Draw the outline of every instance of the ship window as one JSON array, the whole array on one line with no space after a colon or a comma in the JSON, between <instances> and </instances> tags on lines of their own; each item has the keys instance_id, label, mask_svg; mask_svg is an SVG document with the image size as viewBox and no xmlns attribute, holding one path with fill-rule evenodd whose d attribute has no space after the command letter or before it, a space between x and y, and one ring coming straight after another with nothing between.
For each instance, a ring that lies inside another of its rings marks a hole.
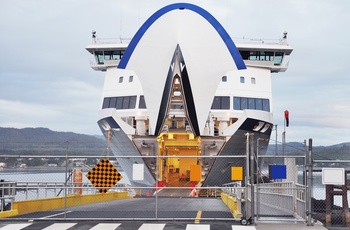
<instances>
[{"instance_id":1,"label":"ship window","mask_svg":"<svg viewBox=\"0 0 350 230\"><path fill-rule=\"evenodd\" d=\"M130 96L129 107L127 108L131 109L135 109L136 105L136 96Z\"/></svg>"},{"instance_id":2,"label":"ship window","mask_svg":"<svg viewBox=\"0 0 350 230\"><path fill-rule=\"evenodd\" d=\"M111 60L112 57L111 52L105 51L104 54L104 59L107 60Z\"/></svg>"},{"instance_id":3,"label":"ship window","mask_svg":"<svg viewBox=\"0 0 350 230\"><path fill-rule=\"evenodd\" d=\"M226 96L215 96L213 101L211 109L228 109L226 110L230 109L230 97Z\"/></svg>"},{"instance_id":4,"label":"ship window","mask_svg":"<svg viewBox=\"0 0 350 230\"><path fill-rule=\"evenodd\" d=\"M122 83L123 81L123 76L120 76L119 79L119 83Z\"/></svg>"},{"instance_id":5,"label":"ship window","mask_svg":"<svg viewBox=\"0 0 350 230\"><path fill-rule=\"evenodd\" d=\"M259 60L259 52L257 51L251 51L250 53L249 60Z\"/></svg>"},{"instance_id":6,"label":"ship window","mask_svg":"<svg viewBox=\"0 0 350 230\"><path fill-rule=\"evenodd\" d=\"M227 82L227 76L223 76L222 78L222 82Z\"/></svg>"},{"instance_id":7,"label":"ship window","mask_svg":"<svg viewBox=\"0 0 350 230\"><path fill-rule=\"evenodd\" d=\"M283 52L276 52L275 54L274 61L274 65L280 65L282 61L283 56Z\"/></svg>"},{"instance_id":8,"label":"ship window","mask_svg":"<svg viewBox=\"0 0 350 230\"><path fill-rule=\"evenodd\" d=\"M245 79L242 75L240 78L240 83L245 83Z\"/></svg>"},{"instance_id":9,"label":"ship window","mask_svg":"<svg viewBox=\"0 0 350 230\"><path fill-rule=\"evenodd\" d=\"M250 55L250 52L248 51L239 51L241 55L243 60L248 60Z\"/></svg>"},{"instance_id":10,"label":"ship window","mask_svg":"<svg viewBox=\"0 0 350 230\"><path fill-rule=\"evenodd\" d=\"M96 51L95 53L96 59L98 64L104 64L104 59L103 52L101 51Z\"/></svg>"},{"instance_id":11,"label":"ship window","mask_svg":"<svg viewBox=\"0 0 350 230\"><path fill-rule=\"evenodd\" d=\"M104 109L105 108L109 108L110 100L110 98L106 97L108 98L104 98L103 104L102 108Z\"/></svg>"},{"instance_id":12,"label":"ship window","mask_svg":"<svg viewBox=\"0 0 350 230\"><path fill-rule=\"evenodd\" d=\"M240 102L241 100L240 99L242 98L238 97L234 97L234 110L241 110L241 106Z\"/></svg>"},{"instance_id":13,"label":"ship window","mask_svg":"<svg viewBox=\"0 0 350 230\"><path fill-rule=\"evenodd\" d=\"M273 61L274 59L274 53L272 52L265 52L265 60L268 61Z\"/></svg>"},{"instance_id":14,"label":"ship window","mask_svg":"<svg viewBox=\"0 0 350 230\"><path fill-rule=\"evenodd\" d=\"M263 110L263 108L262 99L257 98L256 101L256 109L259 110Z\"/></svg>"},{"instance_id":15,"label":"ship window","mask_svg":"<svg viewBox=\"0 0 350 230\"><path fill-rule=\"evenodd\" d=\"M269 113L270 109L269 100L267 99L263 99L263 111L268 111Z\"/></svg>"},{"instance_id":16,"label":"ship window","mask_svg":"<svg viewBox=\"0 0 350 230\"><path fill-rule=\"evenodd\" d=\"M121 51L113 51L113 60L120 60L121 59L122 55Z\"/></svg>"},{"instance_id":17,"label":"ship window","mask_svg":"<svg viewBox=\"0 0 350 230\"><path fill-rule=\"evenodd\" d=\"M129 82L133 82L133 76L129 76Z\"/></svg>"},{"instance_id":18,"label":"ship window","mask_svg":"<svg viewBox=\"0 0 350 230\"><path fill-rule=\"evenodd\" d=\"M255 105L255 98L248 98L248 109L255 109L256 108Z\"/></svg>"},{"instance_id":19,"label":"ship window","mask_svg":"<svg viewBox=\"0 0 350 230\"><path fill-rule=\"evenodd\" d=\"M122 109L123 105L123 97L117 97L116 108L117 109Z\"/></svg>"},{"instance_id":20,"label":"ship window","mask_svg":"<svg viewBox=\"0 0 350 230\"><path fill-rule=\"evenodd\" d=\"M141 109L146 109L146 105L145 100L143 95L140 96L139 107Z\"/></svg>"},{"instance_id":21,"label":"ship window","mask_svg":"<svg viewBox=\"0 0 350 230\"><path fill-rule=\"evenodd\" d=\"M128 97L123 97L123 104L122 109L128 109L129 108L129 104L130 98Z\"/></svg>"},{"instance_id":22,"label":"ship window","mask_svg":"<svg viewBox=\"0 0 350 230\"><path fill-rule=\"evenodd\" d=\"M135 109L136 105L136 96L127 96L123 97L110 97L104 98L103 105L103 109L106 108L126 109Z\"/></svg>"},{"instance_id":23,"label":"ship window","mask_svg":"<svg viewBox=\"0 0 350 230\"><path fill-rule=\"evenodd\" d=\"M251 84L256 84L256 81L254 77L252 77L251 80Z\"/></svg>"},{"instance_id":24,"label":"ship window","mask_svg":"<svg viewBox=\"0 0 350 230\"><path fill-rule=\"evenodd\" d=\"M247 100L247 98L242 97L241 100L241 110L243 110L247 109L247 103L248 105Z\"/></svg>"},{"instance_id":25,"label":"ship window","mask_svg":"<svg viewBox=\"0 0 350 230\"><path fill-rule=\"evenodd\" d=\"M255 98L236 97L233 97L233 106L234 110L241 110L248 109L257 110L261 110L265 111L270 112L270 106L269 99Z\"/></svg>"},{"instance_id":26,"label":"ship window","mask_svg":"<svg viewBox=\"0 0 350 230\"><path fill-rule=\"evenodd\" d=\"M109 108L115 108L116 104L116 102L117 98L115 97L113 97L110 99Z\"/></svg>"}]
</instances>

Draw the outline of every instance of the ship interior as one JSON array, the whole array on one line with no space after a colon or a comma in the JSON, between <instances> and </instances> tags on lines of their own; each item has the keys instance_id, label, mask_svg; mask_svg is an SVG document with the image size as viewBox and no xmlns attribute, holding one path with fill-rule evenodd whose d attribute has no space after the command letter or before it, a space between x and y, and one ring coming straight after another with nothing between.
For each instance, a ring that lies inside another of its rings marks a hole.
<instances>
[{"instance_id":1,"label":"ship interior","mask_svg":"<svg viewBox=\"0 0 350 230\"><path fill-rule=\"evenodd\" d=\"M158 149L159 159L159 166L158 170L159 174L159 181L165 181L168 187L189 187L193 183L198 183L201 179L201 168L200 158L192 157L190 156L200 156L201 154L200 138L195 138L193 134L179 133L163 133L158 137L159 145Z\"/></svg>"}]
</instances>

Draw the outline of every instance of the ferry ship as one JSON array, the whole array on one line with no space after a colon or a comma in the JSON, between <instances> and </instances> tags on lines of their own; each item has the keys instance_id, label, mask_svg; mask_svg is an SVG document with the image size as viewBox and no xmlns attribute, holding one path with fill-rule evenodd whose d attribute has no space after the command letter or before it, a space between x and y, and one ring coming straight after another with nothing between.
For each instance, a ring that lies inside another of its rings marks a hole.
<instances>
[{"instance_id":1,"label":"ferry ship","mask_svg":"<svg viewBox=\"0 0 350 230\"><path fill-rule=\"evenodd\" d=\"M85 48L95 57L90 66L95 70L105 72L105 78L98 123L99 127L108 141L111 151L117 158L121 166L131 183L138 186L152 186L161 180L167 186L186 186L190 182L203 186L221 186L232 181L231 167L236 166L245 167L244 158L246 154L247 133L253 134L254 141L259 147L259 154L265 154L273 127L271 74L287 71L288 58L293 50L287 43L287 33L275 41L247 39L233 40L220 23L207 11L196 5L184 3L176 3L161 8L145 21L132 39L111 41L97 38L96 32L92 31L92 43ZM144 171L142 178L133 178L133 171L136 165L141 165Z\"/></svg>"}]
</instances>

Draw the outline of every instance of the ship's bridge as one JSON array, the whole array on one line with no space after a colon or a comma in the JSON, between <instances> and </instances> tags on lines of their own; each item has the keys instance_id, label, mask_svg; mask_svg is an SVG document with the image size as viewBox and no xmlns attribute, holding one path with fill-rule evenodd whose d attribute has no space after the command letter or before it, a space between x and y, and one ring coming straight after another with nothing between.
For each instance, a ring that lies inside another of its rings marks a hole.
<instances>
[{"instance_id":1,"label":"ship's bridge","mask_svg":"<svg viewBox=\"0 0 350 230\"><path fill-rule=\"evenodd\" d=\"M117 67L131 39L97 39L94 30L92 34L93 43L87 46L86 49L89 52L94 56L94 60L89 62L91 66L94 70L101 71L106 71L107 68L112 67Z\"/></svg>"},{"instance_id":2,"label":"ship's bridge","mask_svg":"<svg viewBox=\"0 0 350 230\"><path fill-rule=\"evenodd\" d=\"M234 39L237 47L247 67L251 67L268 68L272 73L283 72L287 70L289 62L288 58L294 49L287 44L287 32L284 32L283 37L277 40L275 39Z\"/></svg>"},{"instance_id":3,"label":"ship's bridge","mask_svg":"<svg viewBox=\"0 0 350 230\"><path fill-rule=\"evenodd\" d=\"M245 38L241 39L236 38L232 38L234 41L247 67L257 67L270 69L272 73L283 72L287 70L289 61L288 58L294 49L287 44L287 33L285 32L282 39L249 39ZM85 48L94 56L94 60L89 63L94 70L102 71L106 71L107 68L112 67L117 67L123 55L129 44L130 39L105 39L97 38L95 33L93 30L92 37L92 43Z\"/></svg>"}]
</instances>

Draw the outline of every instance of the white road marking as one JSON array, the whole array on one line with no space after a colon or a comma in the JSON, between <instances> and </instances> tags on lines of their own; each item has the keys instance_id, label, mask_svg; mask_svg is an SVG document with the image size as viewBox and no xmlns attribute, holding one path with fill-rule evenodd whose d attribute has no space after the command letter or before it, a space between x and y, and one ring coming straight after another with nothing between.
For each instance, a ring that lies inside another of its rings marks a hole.
<instances>
[{"instance_id":1,"label":"white road marking","mask_svg":"<svg viewBox=\"0 0 350 230\"><path fill-rule=\"evenodd\" d=\"M187 230L210 230L210 225L198 224L187 224L186 229Z\"/></svg>"},{"instance_id":2,"label":"white road marking","mask_svg":"<svg viewBox=\"0 0 350 230\"><path fill-rule=\"evenodd\" d=\"M141 230L163 230L166 224L144 224L138 229Z\"/></svg>"},{"instance_id":3,"label":"white road marking","mask_svg":"<svg viewBox=\"0 0 350 230\"><path fill-rule=\"evenodd\" d=\"M90 229L91 230L114 230L122 224L105 223L101 223L97 225Z\"/></svg>"},{"instance_id":4,"label":"white road marking","mask_svg":"<svg viewBox=\"0 0 350 230\"><path fill-rule=\"evenodd\" d=\"M232 226L232 230L255 230L257 229L253 226Z\"/></svg>"},{"instance_id":5,"label":"white road marking","mask_svg":"<svg viewBox=\"0 0 350 230\"><path fill-rule=\"evenodd\" d=\"M22 223L20 224L9 224L5 226L0 228L0 230L19 230L24 228L32 224L33 223Z\"/></svg>"},{"instance_id":6,"label":"white road marking","mask_svg":"<svg viewBox=\"0 0 350 230\"><path fill-rule=\"evenodd\" d=\"M65 230L77 224L78 223L56 223L54 224L53 224L43 229L44 230Z\"/></svg>"}]
</instances>

